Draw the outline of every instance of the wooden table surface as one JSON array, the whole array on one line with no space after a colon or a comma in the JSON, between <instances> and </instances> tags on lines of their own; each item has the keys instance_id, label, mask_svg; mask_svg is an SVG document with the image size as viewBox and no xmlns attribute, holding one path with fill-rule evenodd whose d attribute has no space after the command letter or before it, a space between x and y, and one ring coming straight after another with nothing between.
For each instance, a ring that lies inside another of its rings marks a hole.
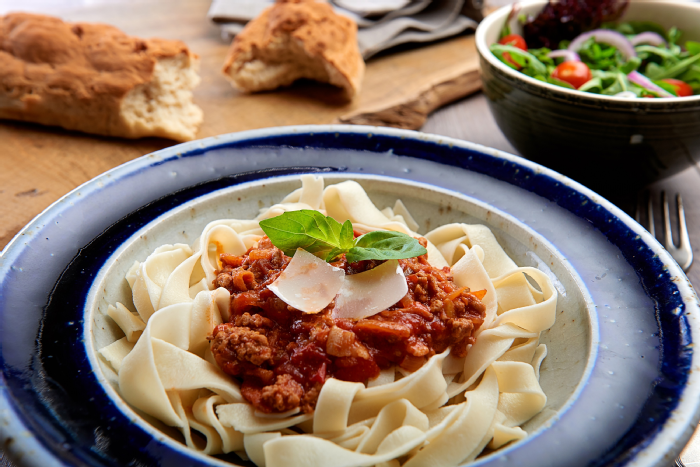
<instances>
[{"instance_id":1,"label":"wooden table surface","mask_svg":"<svg viewBox=\"0 0 700 467\"><path fill-rule=\"evenodd\" d=\"M466 36L375 58L366 67L361 94L347 103L336 88L313 83L299 84L292 88L250 95L234 90L220 72L230 43L222 39L219 28L207 19L208 0L149 0L143 1L85 0L85 6L76 5L70 0L23 0L21 7L55 15L69 21L105 22L116 26L134 36L183 40L200 58L201 82L194 91L194 100L204 111L204 121L196 137L203 138L237 131L285 125L342 123L389 124L403 128L419 129L429 112L443 104L477 91L480 87L480 78L473 36ZM175 143L164 139L151 138L134 141L87 135L23 123L0 122L0 248L6 244L29 220L52 202L75 187L120 164ZM16 9L17 1L0 0L0 14Z\"/></svg>"},{"instance_id":2,"label":"wooden table surface","mask_svg":"<svg viewBox=\"0 0 700 467\"><path fill-rule=\"evenodd\" d=\"M0 122L0 249L4 247L20 228L54 201L77 186L111 168L145 154L175 144L171 141L159 139L146 139L131 142L128 146L115 145L113 139L84 135L62 138L64 131L57 129L48 129L29 124ZM217 27L209 23L204 16L208 6L207 0L146 0L24 0L20 3L14 0L0 0L0 14L16 10L20 4L22 10L52 14L73 20L96 20L107 21L135 35L182 39L205 60L221 59L228 45L220 37ZM488 108L486 98L479 93L435 111L422 126L421 131L462 139L517 154L498 128ZM683 172L648 187L655 195L664 190L671 194L679 192L683 194L691 241L696 259L700 257L700 167L691 167ZM220 84L204 80L195 93L195 100L213 92ZM48 149L42 146L46 134L54 134L60 136L52 139L51 158L44 157ZM696 266L687 273L692 283L700 283L700 266ZM18 133L24 134L23 144L16 143ZM221 126L219 132L232 131ZM53 169L58 165L63 168L60 172ZM218 119L216 113L206 118Z\"/></svg>"}]
</instances>

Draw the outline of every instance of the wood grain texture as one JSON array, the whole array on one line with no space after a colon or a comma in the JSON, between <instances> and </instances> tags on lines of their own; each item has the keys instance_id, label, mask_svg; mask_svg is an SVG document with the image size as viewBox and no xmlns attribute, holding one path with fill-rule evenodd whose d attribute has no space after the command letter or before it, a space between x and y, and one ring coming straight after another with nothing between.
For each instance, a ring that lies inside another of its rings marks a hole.
<instances>
[{"instance_id":1,"label":"wood grain texture","mask_svg":"<svg viewBox=\"0 0 700 467\"><path fill-rule=\"evenodd\" d=\"M204 111L204 122L197 138L259 128L303 124L322 124L338 122L386 125L414 129L420 128L431 111L480 89L478 61L472 36L466 36L373 59L368 62L362 92L352 103L345 102L336 88L303 81L288 89L252 95L242 94L234 90L222 76L221 69L229 44L221 39L218 28L206 19L209 2L205 0L148 0L139 2L128 0L100 0L88 3L67 0L59 2L28 1L20 6L33 11L54 15L68 21L89 21L110 23L131 35L183 40L199 56L202 82L194 91L195 101ZM21 228L50 204L77 186L110 169L142 155L173 145L173 141L153 138L132 141L89 135L35 125L0 120L0 248L4 247ZM0 0L0 14L17 10L18 3Z\"/></svg>"}]
</instances>

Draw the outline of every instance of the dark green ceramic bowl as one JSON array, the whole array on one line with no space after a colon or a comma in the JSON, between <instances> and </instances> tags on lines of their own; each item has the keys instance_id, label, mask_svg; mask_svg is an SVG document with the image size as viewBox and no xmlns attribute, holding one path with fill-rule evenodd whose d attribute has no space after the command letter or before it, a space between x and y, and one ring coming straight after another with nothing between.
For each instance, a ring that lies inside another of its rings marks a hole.
<instances>
[{"instance_id":1,"label":"dark green ceramic bowl","mask_svg":"<svg viewBox=\"0 0 700 467\"><path fill-rule=\"evenodd\" d=\"M488 48L496 41L510 10L510 6L500 9L487 17L476 30L476 42L481 64L484 91L488 97L490 107L500 128L511 143L523 156L566 174L606 196L621 188L629 190L680 171L700 160L700 96L657 99L612 97L570 90L536 80L512 69L497 59ZM657 1L630 2L623 20L652 20L667 28L675 26L684 32L681 43L687 40L700 40L700 3ZM521 3L521 13L536 15L547 2L535 1ZM522 28L514 20L511 25L513 32L520 32Z\"/></svg>"}]
</instances>

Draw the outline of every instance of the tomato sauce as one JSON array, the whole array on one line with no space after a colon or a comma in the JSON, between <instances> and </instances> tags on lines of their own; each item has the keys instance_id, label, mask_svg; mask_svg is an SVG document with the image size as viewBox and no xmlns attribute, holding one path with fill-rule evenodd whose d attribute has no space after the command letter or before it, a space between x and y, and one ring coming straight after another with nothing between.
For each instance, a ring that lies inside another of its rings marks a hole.
<instances>
[{"instance_id":1,"label":"tomato sauce","mask_svg":"<svg viewBox=\"0 0 700 467\"><path fill-rule=\"evenodd\" d=\"M452 354L464 356L484 318L485 307L480 301L486 291L471 292L467 287L460 288L453 282L449 268L438 269L429 265L426 255L399 261L407 280L408 292L399 302L376 315L358 320L331 318L334 302L318 314L306 314L286 304L267 288L291 261L265 237L242 256L220 254L221 266L213 286L227 288L231 294L230 311L232 320L217 327L210 336L212 352L222 370L240 380L242 395L261 412L283 412L300 407L303 412L313 412L322 384L331 377L346 381L365 382L377 377L380 371L396 365L410 371L416 371L433 355L452 347ZM347 275L360 273L380 265L381 261L362 261L350 264L343 257L332 265L345 269Z\"/></svg>"}]
</instances>

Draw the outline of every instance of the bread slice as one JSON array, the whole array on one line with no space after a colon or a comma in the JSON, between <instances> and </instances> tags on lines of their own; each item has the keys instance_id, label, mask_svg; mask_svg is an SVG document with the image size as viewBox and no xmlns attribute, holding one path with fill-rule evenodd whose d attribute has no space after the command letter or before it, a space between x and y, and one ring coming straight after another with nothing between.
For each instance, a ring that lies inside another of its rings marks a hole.
<instances>
[{"instance_id":1,"label":"bread slice","mask_svg":"<svg viewBox=\"0 0 700 467\"><path fill-rule=\"evenodd\" d=\"M359 92L364 70L364 63L357 44L357 25L349 19L336 14L330 5L309 0L282 0L265 10L260 16L249 22L241 33L235 37L224 65L223 71L234 87L247 92L270 90L289 85L302 77L341 87L349 100Z\"/></svg>"},{"instance_id":2,"label":"bread slice","mask_svg":"<svg viewBox=\"0 0 700 467\"><path fill-rule=\"evenodd\" d=\"M86 23L66 23L57 18L35 14L16 13L0 17L0 118L33 122L96 134L129 138L154 136L183 141L193 139L203 118L202 110L193 103L192 88L198 84L197 59L182 42L159 39L144 40L129 36L112 26Z\"/></svg>"}]
</instances>

